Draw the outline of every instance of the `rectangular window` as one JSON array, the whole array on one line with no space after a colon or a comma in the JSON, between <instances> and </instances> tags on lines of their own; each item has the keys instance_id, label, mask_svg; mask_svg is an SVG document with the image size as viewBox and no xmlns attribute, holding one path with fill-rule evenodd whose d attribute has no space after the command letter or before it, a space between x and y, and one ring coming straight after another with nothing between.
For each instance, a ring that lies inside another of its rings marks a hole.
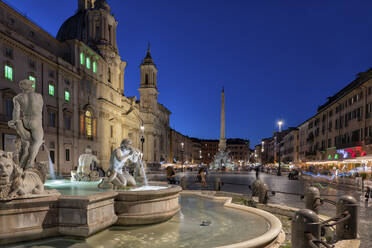
<instances>
[{"instance_id":1,"label":"rectangular window","mask_svg":"<svg viewBox=\"0 0 372 248\"><path fill-rule=\"evenodd\" d=\"M6 112L5 112L7 119L11 120L12 119L13 107L13 100L8 98L6 99L5 100L5 108Z\"/></svg>"},{"instance_id":2,"label":"rectangular window","mask_svg":"<svg viewBox=\"0 0 372 248\"><path fill-rule=\"evenodd\" d=\"M33 69L35 69L35 61L31 59L29 59L29 67Z\"/></svg>"},{"instance_id":3,"label":"rectangular window","mask_svg":"<svg viewBox=\"0 0 372 248\"><path fill-rule=\"evenodd\" d=\"M84 114L81 114L80 117L80 131L81 135L84 135L84 130L85 132L84 125Z\"/></svg>"},{"instance_id":4,"label":"rectangular window","mask_svg":"<svg viewBox=\"0 0 372 248\"><path fill-rule=\"evenodd\" d=\"M90 59L88 56L86 59L86 66L89 70L91 66L90 63Z\"/></svg>"},{"instance_id":5,"label":"rectangular window","mask_svg":"<svg viewBox=\"0 0 372 248\"><path fill-rule=\"evenodd\" d=\"M89 80L87 80L86 83L87 93L90 94L91 92L91 85Z\"/></svg>"},{"instance_id":6,"label":"rectangular window","mask_svg":"<svg viewBox=\"0 0 372 248\"><path fill-rule=\"evenodd\" d=\"M81 52L80 55L80 61L81 65L84 65L85 57L83 52Z\"/></svg>"},{"instance_id":7,"label":"rectangular window","mask_svg":"<svg viewBox=\"0 0 372 248\"><path fill-rule=\"evenodd\" d=\"M31 81L36 82L36 78L35 77L30 75L28 79Z\"/></svg>"},{"instance_id":8,"label":"rectangular window","mask_svg":"<svg viewBox=\"0 0 372 248\"><path fill-rule=\"evenodd\" d=\"M49 84L49 94L50 96L54 96L55 92L54 89L54 85L53 84Z\"/></svg>"},{"instance_id":9,"label":"rectangular window","mask_svg":"<svg viewBox=\"0 0 372 248\"><path fill-rule=\"evenodd\" d=\"M65 129L67 130L71 130L71 116L69 115L65 115L64 117L64 121Z\"/></svg>"},{"instance_id":10,"label":"rectangular window","mask_svg":"<svg viewBox=\"0 0 372 248\"><path fill-rule=\"evenodd\" d=\"M5 72L5 78L11 81L13 81L13 68L11 66L7 65L6 64L4 68Z\"/></svg>"},{"instance_id":11,"label":"rectangular window","mask_svg":"<svg viewBox=\"0 0 372 248\"><path fill-rule=\"evenodd\" d=\"M65 101L69 102L70 100L70 95L69 91L65 91Z\"/></svg>"},{"instance_id":12,"label":"rectangular window","mask_svg":"<svg viewBox=\"0 0 372 248\"><path fill-rule=\"evenodd\" d=\"M31 81L35 82L32 86L35 90L36 85L35 87L36 79L35 77L30 75L28 79Z\"/></svg>"},{"instance_id":13,"label":"rectangular window","mask_svg":"<svg viewBox=\"0 0 372 248\"><path fill-rule=\"evenodd\" d=\"M11 58L13 58L13 49L9 48L5 48L5 56Z\"/></svg>"},{"instance_id":14,"label":"rectangular window","mask_svg":"<svg viewBox=\"0 0 372 248\"><path fill-rule=\"evenodd\" d=\"M93 72L96 73L97 71L97 62L95 61L93 61Z\"/></svg>"},{"instance_id":15,"label":"rectangular window","mask_svg":"<svg viewBox=\"0 0 372 248\"><path fill-rule=\"evenodd\" d=\"M49 112L49 126L54 127L56 127L56 113L54 112Z\"/></svg>"},{"instance_id":16,"label":"rectangular window","mask_svg":"<svg viewBox=\"0 0 372 248\"><path fill-rule=\"evenodd\" d=\"M65 159L66 161L70 161L70 149L65 149Z\"/></svg>"}]
</instances>

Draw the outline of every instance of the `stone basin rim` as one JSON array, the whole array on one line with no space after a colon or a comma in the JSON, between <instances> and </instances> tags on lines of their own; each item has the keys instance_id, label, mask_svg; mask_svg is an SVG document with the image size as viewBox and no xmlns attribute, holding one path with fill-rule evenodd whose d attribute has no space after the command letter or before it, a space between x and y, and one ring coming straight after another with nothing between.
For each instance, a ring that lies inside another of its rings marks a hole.
<instances>
[{"instance_id":1,"label":"stone basin rim","mask_svg":"<svg viewBox=\"0 0 372 248\"><path fill-rule=\"evenodd\" d=\"M229 244L229 245L214 247L218 248L269 248L274 242L279 241L279 236L282 230L282 224L278 218L272 214L266 211L259 209L237 204L231 202L233 197L217 196L213 195L217 192L212 191L204 195L202 191L188 190L184 190L179 194L184 195L193 195L209 199L211 200L223 202L225 207L243 211L252 214L259 216L266 220L270 226L269 230L264 233L258 237L237 243Z\"/></svg>"},{"instance_id":2,"label":"stone basin rim","mask_svg":"<svg viewBox=\"0 0 372 248\"><path fill-rule=\"evenodd\" d=\"M120 194L129 195L162 195L170 193L175 193L181 191L182 189L180 186L176 185L165 185L167 186L162 185L158 185L154 184L155 185L148 185L151 186L162 186L166 187L162 189L150 190L133 191L127 190L113 190L116 192L120 195Z\"/></svg>"}]
</instances>

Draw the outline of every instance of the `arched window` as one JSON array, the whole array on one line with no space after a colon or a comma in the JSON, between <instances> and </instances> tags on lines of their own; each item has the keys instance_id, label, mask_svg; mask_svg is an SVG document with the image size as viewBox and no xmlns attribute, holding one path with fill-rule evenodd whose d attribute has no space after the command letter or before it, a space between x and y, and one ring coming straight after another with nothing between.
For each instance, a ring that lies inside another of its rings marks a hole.
<instances>
[{"instance_id":1,"label":"arched window","mask_svg":"<svg viewBox=\"0 0 372 248\"><path fill-rule=\"evenodd\" d=\"M85 124L86 136L88 137L92 137L93 135L93 121L92 114L88 109L85 113Z\"/></svg>"},{"instance_id":2,"label":"arched window","mask_svg":"<svg viewBox=\"0 0 372 248\"><path fill-rule=\"evenodd\" d=\"M149 84L148 83L149 78L147 72L145 75L145 84Z\"/></svg>"}]
</instances>

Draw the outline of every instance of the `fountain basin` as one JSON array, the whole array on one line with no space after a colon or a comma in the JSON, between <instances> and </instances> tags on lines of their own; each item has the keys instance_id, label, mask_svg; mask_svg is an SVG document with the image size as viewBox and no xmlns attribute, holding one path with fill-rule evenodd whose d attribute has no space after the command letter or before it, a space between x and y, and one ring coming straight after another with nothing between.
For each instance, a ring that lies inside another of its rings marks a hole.
<instances>
[{"instance_id":1,"label":"fountain basin","mask_svg":"<svg viewBox=\"0 0 372 248\"><path fill-rule=\"evenodd\" d=\"M0 201L0 245L35 239L45 238L50 236L54 236L58 234L58 200L61 194L56 190L49 190L44 193L46 194L31 197Z\"/></svg>"},{"instance_id":2,"label":"fountain basin","mask_svg":"<svg viewBox=\"0 0 372 248\"><path fill-rule=\"evenodd\" d=\"M165 187L160 185L155 191L150 189L126 191L117 191L118 195L115 201L115 211L118 216L118 220L116 224L126 226L152 224L162 222L172 218L180 209L179 199L179 194L182 188L175 185Z\"/></svg>"},{"instance_id":3,"label":"fountain basin","mask_svg":"<svg viewBox=\"0 0 372 248\"><path fill-rule=\"evenodd\" d=\"M114 203L117 193L112 191L113 192L105 192L83 196L61 196L58 201L59 211L59 219L58 224L59 234L84 237L87 237L112 225L116 223L117 219L114 209Z\"/></svg>"},{"instance_id":4,"label":"fountain basin","mask_svg":"<svg viewBox=\"0 0 372 248\"><path fill-rule=\"evenodd\" d=\"M83 239L78 239L71 237L62 237L40 240L10 247L14 248L35 247L53 248L58 247L79 247L83 248L96 247L115 248L120 247L141 248L145 247L158 248L180 247L187 248L210 248L215 247L222 248L268 248L279 247L278 236L281 229L281 223L276 217L264 211L231 203L231 198L223 197L214 197L213 192L204 193L187 191L181 193L180 202L182 209L172 218L169 221L153 225L147 225L136 227L113 226L103 231Z\"/></svg>"}]
</instances>

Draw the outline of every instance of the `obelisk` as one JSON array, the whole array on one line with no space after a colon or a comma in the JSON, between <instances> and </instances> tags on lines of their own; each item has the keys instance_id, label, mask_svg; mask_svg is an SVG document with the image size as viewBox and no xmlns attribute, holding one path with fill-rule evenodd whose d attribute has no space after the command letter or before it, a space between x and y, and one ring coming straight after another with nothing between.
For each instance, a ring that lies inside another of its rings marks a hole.
<instances>
[{"instance_id":1,"label":"obelisk","mask_svg":"<svg viewBox=\"0 0 372 248\"><path fill-rule=\"evenodd\" d=\"M226 146L225 129L225 100L224 91L224 87L222 88L221 103L221 119L220 128L221 128L220 132L219 149L220 151L224 151L226 150Z\"/></svg>"}]
</instances>

